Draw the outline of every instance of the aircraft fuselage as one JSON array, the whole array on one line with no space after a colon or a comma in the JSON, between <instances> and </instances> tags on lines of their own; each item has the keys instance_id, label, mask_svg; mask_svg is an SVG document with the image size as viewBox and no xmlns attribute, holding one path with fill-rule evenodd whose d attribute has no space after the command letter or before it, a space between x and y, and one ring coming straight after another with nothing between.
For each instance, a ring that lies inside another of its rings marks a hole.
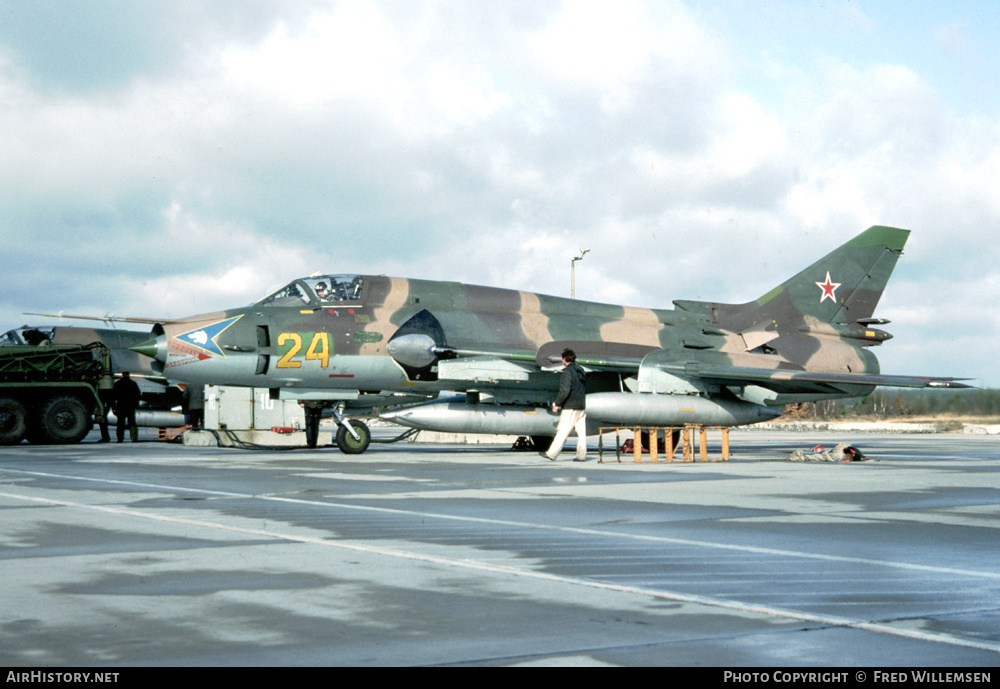
<instances>
[{"instance_id":1,"label":"aircraft fuselage","mask_svg":"<svg viewBox=\"0 0 1000 689\"><path fill-rule=\"evenodd\" d=\"M678 310L661 310L588 302L506 289L380 276L356 276L363 287L355 299L335 301L317 298L308 279L294 282L301 294L263 300L249 307L201 315L162 327L154 352L168 378L188 382L305 390L395 391L429 393L441 390L488 390L498 386L526 402L543 402L558 385L557 377L542 368L559 365L554 349L544 361L540 350L549 343L572 343L581 358L610 371L604 389L695 394L705 391L680 379L640 380L639 365L648 354L662 351L657 363L676 371L690 365L720 364L770 369L786 368L849 372L878 372L876 358L831 328L782 333L757 352L749 351L744 336L721 328L704 315ZM416 346L392 348L408 333Z\"/></svg>"}]
</instances>

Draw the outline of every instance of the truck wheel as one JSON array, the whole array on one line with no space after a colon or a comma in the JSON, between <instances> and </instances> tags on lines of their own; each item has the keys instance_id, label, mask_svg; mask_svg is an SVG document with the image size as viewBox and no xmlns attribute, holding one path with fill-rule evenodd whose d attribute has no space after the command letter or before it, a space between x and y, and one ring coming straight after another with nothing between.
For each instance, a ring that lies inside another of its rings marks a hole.
<instances>
[{"instance_id":1,"label":"truck wheel","mask_svg":"<svg viewBox=\"0 0 1000 689\"><path fill-rule=\"evenodd\" d=\"M350 421L352 427L358 435L360 439L356 440L342 425L338 427L336 435L336 444L341 451L346 454L362 454L369 446L371 438L370 431L367 425L360 421Z\"/></svg>"},{"instance_id":2,"label":"truck wheel","mask_svg":"<svg viewBox=\"0 0 1000 689\"><path fill-rule=\"evenodd\" d=\"M70 444L80 442L89 432L93 424L91 415L85 404L79 398L72 396L58 396L50 399L43 404L39 418L39 425L42 441L54 444Z\"/></svg>"},{"instance_id":3,"label":"truck wheel","mask_svg":"<svg viewBox=\"0 0 1000 689\"><path fill-rule=\"evenodd\" d=\"M10 398L0 398L0 445L14 445L20 443L27 433L27 414L24 406L20 401Z\"/></svg>"}]
</instances>

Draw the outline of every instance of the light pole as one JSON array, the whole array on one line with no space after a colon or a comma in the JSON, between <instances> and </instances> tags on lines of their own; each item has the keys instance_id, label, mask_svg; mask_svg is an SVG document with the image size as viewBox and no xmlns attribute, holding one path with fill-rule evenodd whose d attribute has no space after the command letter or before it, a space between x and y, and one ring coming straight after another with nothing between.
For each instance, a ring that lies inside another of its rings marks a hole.
<instances>
[{"instance_id":1,"label":"light pole","mask_svg":"<svg viewBox=\"0 0 1000 689\"><path fill-rule=\"evenodd\" d=\"M575 298L575 262L582 260L585 254L591 250L588 248L581 248L580 255L576 257L571 260L571 298Z\"/></svg>"}]
</instances>

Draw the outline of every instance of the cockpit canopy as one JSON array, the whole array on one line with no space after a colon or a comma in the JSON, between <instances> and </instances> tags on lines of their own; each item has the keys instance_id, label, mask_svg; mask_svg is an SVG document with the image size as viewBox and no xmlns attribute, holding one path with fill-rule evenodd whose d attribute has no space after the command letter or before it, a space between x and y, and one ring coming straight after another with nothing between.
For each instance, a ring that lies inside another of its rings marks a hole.
<instances>
[{"instance_id":1,"label":"cockpit canopy","mask_svg":"<svg viewBox=\"0 0 1000 689\"><path fill-rule=\"evenodd\" d=\"M54 327L35 327L23 326L23 327L7 331L0 336L0 346L7 345L29 345L36 346L50 343L54 338Z\"/></svg>"},{"instance_id":2,"label":"cockpit canopy","mask_svg":"<svg viewBox=\"0 0 1000 689\"><path fill-rule=\"evenodd\" d=\"M359 303L363 296L363 278L359 275L315 275L307 278L297 279L259 302L263 306L299 306L312 304L320 307Z\"/></svg>"}]
</instances>

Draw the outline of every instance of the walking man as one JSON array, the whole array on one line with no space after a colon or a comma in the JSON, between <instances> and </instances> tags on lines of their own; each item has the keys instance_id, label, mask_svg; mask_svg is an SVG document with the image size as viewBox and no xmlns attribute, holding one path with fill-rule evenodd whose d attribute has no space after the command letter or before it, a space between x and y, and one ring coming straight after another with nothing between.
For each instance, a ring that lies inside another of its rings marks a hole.
<instances>
[{"instance_id":1,"label":"walking man","mask_svg":"<svg viewBox=\"0 0 1000 689\"><path fill-rule=\"evenodd\" d=\"M586 390L586 373L576 362L575 351L566 348L562 353L562 360L565 367L561 375L559 391L552 408L553 413L560 413L556 436L547 452L541 454L554 462L573 428L577 432L577 444L575 461L581 462L586 461L587 450L585 402Z\"/></svg>"}]
</instances>

